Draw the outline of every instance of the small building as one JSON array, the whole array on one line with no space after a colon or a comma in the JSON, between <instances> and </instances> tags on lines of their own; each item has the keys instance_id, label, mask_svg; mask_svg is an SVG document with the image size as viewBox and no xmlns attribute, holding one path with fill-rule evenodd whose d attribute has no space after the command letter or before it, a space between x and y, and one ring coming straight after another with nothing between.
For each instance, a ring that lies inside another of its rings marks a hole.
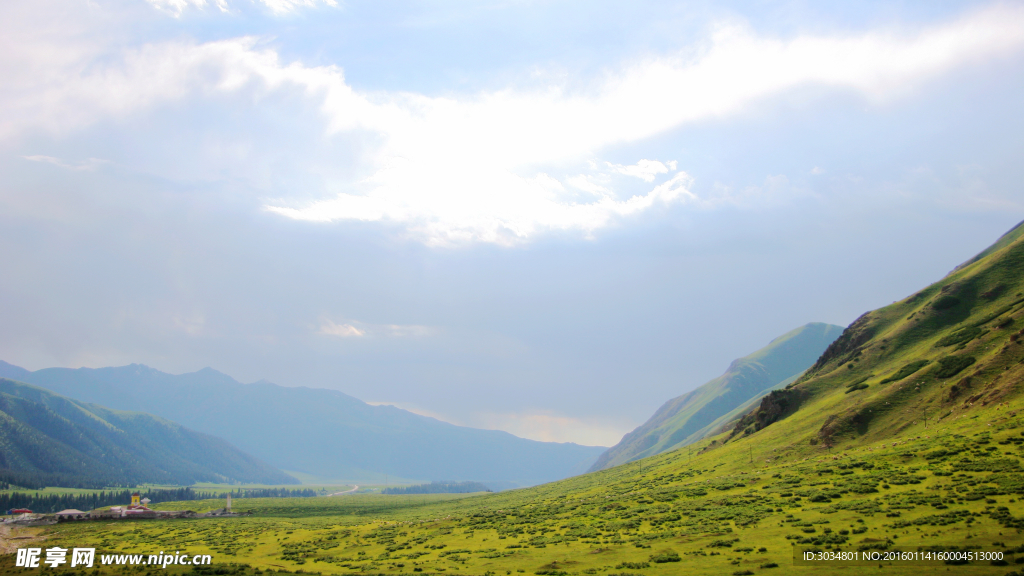
<instances>
[{"instance_id":1,"label":"small building","mask_svg":"<svg viewBox=\"0 0 1024 576\"><path fill-rule=\"evenodd\" d=\"M56 513L55 516L60 520L79 520L86 519L90 516L89 513L84 512L76 509L67 509Z\"/></svg>"}]
</instances>

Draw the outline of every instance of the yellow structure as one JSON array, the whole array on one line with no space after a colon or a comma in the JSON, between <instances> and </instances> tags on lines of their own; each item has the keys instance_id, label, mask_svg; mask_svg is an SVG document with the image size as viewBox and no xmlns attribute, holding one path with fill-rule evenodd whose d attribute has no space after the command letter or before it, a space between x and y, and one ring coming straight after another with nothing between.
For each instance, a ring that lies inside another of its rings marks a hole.
<instances>
[{"instance_id":1,"label":"yellow structure","mask_svg":"<svg viewBox=\"0 0 1024 576\"><path fill-rule=\"evenodd\" d=\"M132 494L131 498L131 502L130 506L132 507L136 507L141 506L140 499L140 493L136 492Z\"/></svg>"}]
</instances>

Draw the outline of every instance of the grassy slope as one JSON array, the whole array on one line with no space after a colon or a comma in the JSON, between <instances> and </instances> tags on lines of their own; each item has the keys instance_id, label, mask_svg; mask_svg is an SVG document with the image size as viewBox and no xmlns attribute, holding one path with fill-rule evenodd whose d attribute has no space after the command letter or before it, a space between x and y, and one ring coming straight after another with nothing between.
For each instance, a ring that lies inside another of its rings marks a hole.
<instances>
[{"instance_id":1,"label":"grassy slope","mask_svg":"<svg viewBox=\"0 0 1024 576\"><path fill-rule=\"evenodd\" d=\"M1024 476L1020 467L1024 434L1020 386L1024 373L1023 301L1024 242L1017 238L923 291L860 319L787 394L794 401L780 419L747 417L736 430L698 443L693 454L680 449L626 465L528 489L437 502L411 497L374 497L236 502L236 509L254 508L255 516L239 519L64 525L51 531L51 541L68 545L90 543L106 548L142 551L175 549L213 553L215 563L240 562L267 572L303 570L326 573L449 574L679 574L793 573L792 550L798 545L840 548L907 546L1010 548L1022 545ZM1014 567L1000 568L986 564L953 567L886 566L884 574L920 574L931 570L960 574L1006 574ZM951 378L938 377L939 357L972 355L976 362ZM984 329L975 340L937 347L944 338L970 325ZM880 382L907 364L924 359L932 362L900 381ZM843 569L844 574L881 574L877 565ZM684 562L652 563L652 556L676 552ZM960 303L937 310L938 299L953 294ZM867 388L845 393L849 386L866 377ZM759 413L770 414L772 401L764 401ZM825 567L813 573L835 573Z\"/></svg>"},{"instance_id":2,"label":"grassy slope","mask_svg":"<svg viewBox=\"0 0 1024 576\"><path fill-rule=\"evenodd\" d=\"M615 446L603 453L590 471L595 471L664 452L691 444L712 434L725 423L734 418L740 408L768 393L772 389L784 385L807 369L842 331L842 327L821 323L810 323L780 336L758 351L733 361L726 372L692 391L668 401L644 424L628 434Z\"/></svg>"}]
</instances>

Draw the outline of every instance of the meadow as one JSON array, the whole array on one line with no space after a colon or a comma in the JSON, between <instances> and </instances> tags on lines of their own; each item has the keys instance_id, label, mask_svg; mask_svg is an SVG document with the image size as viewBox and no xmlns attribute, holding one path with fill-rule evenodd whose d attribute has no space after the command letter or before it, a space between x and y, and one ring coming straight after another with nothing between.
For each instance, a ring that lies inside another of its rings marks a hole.
<instances>
[{"instance_id":1,"label":"meadow","mask_svg":"<svg viewBox=\"0 0 1024 576\"><path fill-rule=\"evenodd\" d=\"M486 495L349 496L311 498L235 500L234 510L252 512L252 517L155 521L67 523L50 528L46 545L95 546L100 550L145 553L177 551L213 554L214 568L228 572L251 573L548 575L603 574L614 575L711 574L791 573L796 570L830 573L826 568L794 567L793 548L880 549L891 547L1004 550L1007 567L984 563L931 568L958 574L1007 574L1018 558L1024 561L1019 498L1024 497L1024 477L1019 470L1024 427L1018 404L1004 405L925 430L924 423L905 439L831 450L820 445L787 446L786 439L738 442L698 454L709 444L658 456L617 468L533 488ZM223 500L163 504L160 508L207 510L223 506ZM922 566L884 565L885 574L921 574ZM879 566L844 568L844 573L878 573Z\"/></svg>"}]
</instances>

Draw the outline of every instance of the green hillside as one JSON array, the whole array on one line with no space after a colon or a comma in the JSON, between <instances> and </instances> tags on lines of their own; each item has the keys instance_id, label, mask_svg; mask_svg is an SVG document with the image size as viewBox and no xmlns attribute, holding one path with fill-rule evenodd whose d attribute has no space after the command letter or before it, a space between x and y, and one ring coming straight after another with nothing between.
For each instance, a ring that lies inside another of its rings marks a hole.
<instances>
[{"instance_id":1,"label":"green hillside","mask_svg":"<svg viewBox=\"0 0 1024 576\"><path fill-rule=\"evenodd\" d=\"M117 411L72 400L31 385L7 379L0 379L0 481L31 488L49 485L76 487L130 486L145 483L189 485L198 482L296 483L295 479L238 450L221 439L187 429L171 422L143 413Z\"/></svg>"},{"instance_id":2,"label":"green hillside","mask_svg":"<svg viewBox=\"0 0 1024 576\"><path fill-rule=\"evenodd\" d=\"M926 418L933 426L975 415L972 411L1016 397L1024 368L1021 364L1024 299L1024 227L1018 226L981 254L956 269L940 281L896 303L860 316L825 352L807 373L787 388L768 395L755 412L745 417L730 436L749 435L762 430L770 435L774 422L785 421L786 435L800 435L828 446L879 440L922 428Z\"/></svg>"},{"instance_id":3,"label":"green hillside","mask_svg":"<svg viewBox=\"0 0 1024 576\"><path fill-rule=\"evenodd\" d=\"M692 391L668 401L644 424L628 434L616 445L603 454L590 470L595 471L664 452L684 446L718 432L767 393L792 381L813 364L821 354L842 332L842 327L821 323L811 323L780 336L763 348L745 357L733 361L725 373Z\"/></svg>"}]
</instances>

